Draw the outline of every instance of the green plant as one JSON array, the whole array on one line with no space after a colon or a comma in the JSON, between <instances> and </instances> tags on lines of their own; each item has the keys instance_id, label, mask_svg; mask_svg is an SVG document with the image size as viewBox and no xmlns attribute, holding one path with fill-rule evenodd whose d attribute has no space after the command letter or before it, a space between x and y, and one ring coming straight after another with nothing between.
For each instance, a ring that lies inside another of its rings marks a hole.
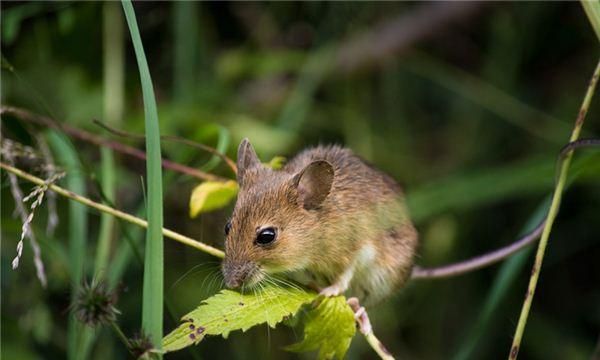
<instances>
[{"instance_id":1,"label":"green plant","mask_svg":"<svg viewBox=\"0 0 600 360\"><path fill-rule=\"evenodd\" d=\"M160 349L159 341L162 337L163 331L163 279L164 275L162 230L163 226L163 201L160 134L156 104L152 82L141 39L139 32L135 15L131 1L123 0L122 3L133 42L140 75L144 103L147 165L147 209L148 227L146 236L142 314L142 328L154 343L156 347Z\"/></svg>"}]
</instances>

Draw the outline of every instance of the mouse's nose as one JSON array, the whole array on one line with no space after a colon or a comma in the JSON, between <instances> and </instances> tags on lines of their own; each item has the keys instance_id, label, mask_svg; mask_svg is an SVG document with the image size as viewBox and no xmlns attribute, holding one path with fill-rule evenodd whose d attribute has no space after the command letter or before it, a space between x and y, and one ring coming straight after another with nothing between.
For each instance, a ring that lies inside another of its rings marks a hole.
<instances>
[{"instance_id":1,"label":"mouse's nose","mask_svg":"<svg viewBox=\"0 0 600 360\"><path fill-rule=\"evenodd\" d=\"M230 278L228 279L226 276L225 280L225 284L227 288L234 289L239 288L241 284L243 282L238 279Z\"/></svg>"},{"instance_id":2,"label":"mouse's nose","mask_svg":"<svg viewBox=\"0 0 600 360\"><path fill-rule=\"evenodd\" d=\"M228 288L237 288L241 286L246 280L252 272L254 268L253 264L249 262L245 262L225 261L222 267L222 271L224 276L225 284Z\"/></svg>"}]
</instances>

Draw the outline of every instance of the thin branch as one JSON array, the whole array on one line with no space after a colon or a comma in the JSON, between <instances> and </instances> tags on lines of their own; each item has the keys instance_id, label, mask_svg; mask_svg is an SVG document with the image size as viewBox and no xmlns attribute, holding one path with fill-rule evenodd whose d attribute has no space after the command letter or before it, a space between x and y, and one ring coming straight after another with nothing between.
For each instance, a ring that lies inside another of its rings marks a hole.
<instances>
[{"instance_id":1,"label":"thin branch","mask_svg":"<svg viewBox=\"0 0 600 360\"><path fill-rule=\"evenodd\" d=\"M522 338L538 281L545 252L553 223L558 213L563 190L565 186L570 163L573 153L572 149L569 149L561 165L559 178L552 199L551 205L538 247L528 287L509 354L509 359L516 359L518 354ZM589 84L570 138L570 142L574 142L578 139L600 75L600 62L599 60Z\"/></svg>"},{"instance_id":2,"label":"thin branch","mask_svg":"<svg viewBox=\"0 0 600 360\"><path fill-rule=\"evenodd\" d=\"M237 167L234 161L232 160L223 153L214 148L207 145L183 138L171 135L162 135L161 140L171 141L180 143L203 150L221 158L236 175L237 173ZM112 133L119 136L140 139L144 139L143 135L136 134L118 129L114 128L103 122L93 118L92 122L95 124Z\"/></svg>"},{"instance_id":3,"label":"thin branch","mask_svg":"<svg viewBox=\"0 0 600 360\"><path fill-rule=\"evenodd\" d=\"M146 160L146 155L144 151L138 149L118 142L105 139L84 130L79 129L57 122L51 118L36 114L23 109L11 106L2 105L0 108L0 115L8 114L18 118L24 121L28 121L37 124L62 131L69 135L84 141L100 146L104 146L112 149L118 152L132 156L142 160ZM202 180L219 181L227 181L227 179L205 172L168 160L162 159L162 165L164 168L179 172Z\"/></svg>"},{"instance_id":4,"label":"thin branch","mask_svg":"<svg viewBox=\"0 0 600 360\"><path fill-rule=\"evenodd\" d=\"M102 212L110 214L118 218L146 229L148 225L145 220L105 205L94 201L53 184L49 184L47 188L62 196L78 202ZM223 251L171 230L163 228L162 233L164 236L219 258L225 257ZM38 185L45 185L44 180L0 161L0 167L8 172Z\"/></svg>"}]
</instances>

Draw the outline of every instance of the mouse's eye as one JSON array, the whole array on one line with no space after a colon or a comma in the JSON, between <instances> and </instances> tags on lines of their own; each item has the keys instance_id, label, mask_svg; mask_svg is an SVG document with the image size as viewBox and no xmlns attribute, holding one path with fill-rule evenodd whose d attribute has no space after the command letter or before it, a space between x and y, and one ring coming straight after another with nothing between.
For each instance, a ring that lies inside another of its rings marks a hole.
<instances>
[{"instance_id":1,"label":"mouse's eye","mask_svg":"<svg viewBox=\"0 0 600 360\"><path fill-rule=\"evenodd\" d=\"M228 221L225 226L224 228L224 232L226 236L228 235L231 229L231 225L232 226L230 221Z\"/></svg>"},{"instance_id":2,"label":"mouse's eye","mask_svg":"<svg viewBox=\"0 0 600 360\"><path fill-rule=\"evenodd\" d=\"M276 238L276 232L275 228L271 227L270 227L262 229L258 233L256 239L256 244L261 245L268 245L272 243Z\"/></svg>"}]
</instances>

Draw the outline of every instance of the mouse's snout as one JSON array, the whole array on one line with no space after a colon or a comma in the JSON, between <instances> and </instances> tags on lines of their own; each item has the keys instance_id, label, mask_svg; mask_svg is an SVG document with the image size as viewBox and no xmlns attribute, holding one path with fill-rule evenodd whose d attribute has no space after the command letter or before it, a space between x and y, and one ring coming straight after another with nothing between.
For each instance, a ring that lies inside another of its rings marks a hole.
<instances>
[{"instance_id":1,"label":"mouse's snout","mask_svg":"<svg viewBox=\"0 0 600 360\"><path fill-rule=\"evenodd\" d=\"M256 269L256 265L254 263L246 261L244 262L235 261L231 261L225 260L222 266L222 270L225 282L225 285L229 288L237 288L252 278L254 273Z\"/></svg>"}]
</instances>

